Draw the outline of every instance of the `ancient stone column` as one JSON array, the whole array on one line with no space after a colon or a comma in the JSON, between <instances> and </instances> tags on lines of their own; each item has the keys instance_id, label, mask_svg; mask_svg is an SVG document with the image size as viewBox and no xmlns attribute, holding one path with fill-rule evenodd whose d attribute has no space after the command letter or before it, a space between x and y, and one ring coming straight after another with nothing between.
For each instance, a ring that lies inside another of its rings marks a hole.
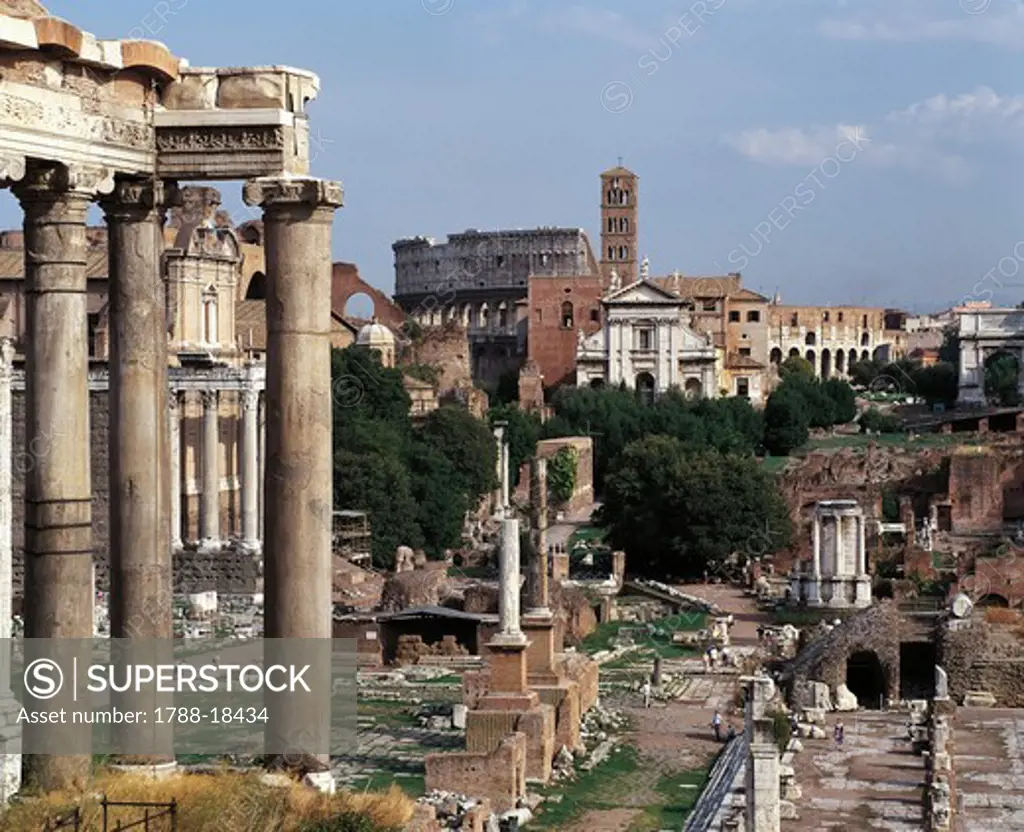
<instances>
[{"instance_id":1,"label":"ancient stone column","mask_svg":"<svg viewBox=\"0 0 1024 832\"><path fill-rule=\"evenodd\" d=\"M533 458L531 465L531 491L536 533L536 555L532 570L530 601L531 611L548 611L549 601L548 557L547 544L548 511L547 500L547 460L542 458Z\"/></svg>"},{"instance_id":2,"label":"ancient stone column","mask_svg":"<svg viewBox=\"0 0 1024 832\"><path fill-rule=\"evenodd\" d=\"M844 546L844 518L840 515L835 515L833 519L835 534L834 563L832 573L833 577L845 576L847 571L846 568Z\"/></svg>"},{"instance_id":3,"label":"ancient stone column","mask_svg":"<svg viewBox=\"0 0 1024 832\"><path fill-rule=\"evenodd\" d=\"M863 515L856 517L858 548L857 575L863 575L867 574L867 561L866 544L865 519Z\"/></svg>"},{"instance_id":4,"label":"ancient stone column","mask_svg":"<svg viewBox=\"0 0 1024 832\"><path fill-rule=\"evenodd\" d=\"M90 639L93 633L93 578L87 322L87 209L98 192L110 193L114 182L105 170L30 162L24 180L13 188L24 210L26 332L24 337L26 366L25 421L26 451L33 462L25 478L25 585L26 637L36 639ZM58 732L48 725L25 724L24 746L40 752L25 757L25 780L42 791L67 788L90 777L91 726L64 724ZM66 689L47 703L53 711L72 704Z\"/></svg>"},{"instance_id":5,"label":"ancient stone column","mask_svg":"<svg viewBox=\"0 0 1024 832\"><path fill-rule=\"evenodd\" d=\"M181 498L182 475L181 470L181 406L180 393L175 389L168 395L168 408L170 456L169 460L170 476L170 526L172 551L183 547L182 531Z\"/></svg>"},{"instance_id":6,"label":"ancient stone column","mask_svg":"<svg viewBox=\"0 0 1024 832\"><path fill-rule=\"evenodd\" d=\"M501 456L502 478L501 483L503 516L508 516L510 509L510 449L507 436L503 433L503 440L501 444Z\"/></svg>"},{"instance_id":7,"label":"ancient stone column","mask_svg":"<svg viewBox=\"0 0 1024 832\"><path fill-rule=\"evenodd\" d=\"M258 394L258 477L257 481L258 493L258 522L257 527L259 532L261 547L264 537L265 520L266 512L265 498L266 444L266 402L264 394Z\"/></svg>"},{"instance_id":8,"label":"ancient stone column","mask_svg":"<svg viewBox=\"0 0 1024 832\"><path fill-rule=\"evenodd\" d=\"M821 519L816 513L813 518L812 573L816 581L820 581L821 573L822 569L821 564Z\"/></svg>"},{"instance_id":9,"label":"ancient stone column","mask_svg":"<svg viewBox=\"0 0 1024 832\"><path fill-rule=\"evenodd\" d=\"M12 603L13 575L12 522L13 518L12 481L13 436L11 387L15 349L12 339L0 339L0 806L4 805L21 787L21 728L17 720L20 707L11 690L10 641L12 634Z\"/></svg>"},{"instance_id":10,"label":"ancient stone column","mask_svg":"<svg viewBox=\"0 0 1024 832\"><path fill-rule=\"evenodd\" d=\"M220 549L220 480L218 468L219 427L218 412L218 390L204 390L201 394L203 407L202 426L202 454L201 538L200 549L206 552L213 552Z\"/></svg>"},{"instance_id":11,"label":"ancient stone column","mask_svg":"<svg viewBox=\"0 0 1024 832\"><path fill-rule=\"evenodd\" d=\"M330 644L332 616L332 404L330 367L331 295L331 241L334 213L342 204L341 184L309 178L260 178L244 185L245 203L262 206L264 212L267 289L266 450L266 514L264 532L265 638L316 641L302 651L326 649L326 662L311 660L310 695L268 698L269 717L266 738L272 754L282 745L314 755L326 763L324 741L330 729Z\"/></svg>"},{"instance_id":12,"label":"ancient stone column","mask_svg":"<svg viewBox=\"0 0 1024 832\"><path fill-rule=\"evenodd\" d=\"M774 721L767 711L767 706L774 694L774 684L770 677L763 676L741 678L746 691L745 728L748 751L745 774L746 828L758 832L780 832L781 825L779 753L774 734Z\"/></svg>"},{"instance_id":13,"label":"ancient stone column","mask_svg":"<svg viewBox=\"0 0 1024 832\"><path fill-rule=\"evenodd\" d=\"M108 222L110 298L110 417L109 450L110 469L111 635L116 638L172 638L171 600L170 511L167 356L165 293L161 272L164 189L160 181L119 180L113 193L102 201Z\"/></svg>"},{"instance_id":14,"label":"ancient stone column","mask_svg":"<svg viewBox=\"0 0 1024 832\"><path fill-rule=\"evenodd\" d=\"M526 642L520 627L520 554L519 521L515 519L502 519L501 524L499 567L500 576L499 619L501 641Z\"/></svg>"},{"instance_id":15,"label":"ancient stone column","mask_svg":"<svg viewBox=\"0 0 1024 832\"><path fill-rule=\"evenodd\" d=\"M504 444L505 422L497 422L493 427L494 436L496 444L496 487L493 496L493 512L495 516L502 516L505 504L504 499L504 476L503 472L504 454Z\"/></svg>"},{"instance_id":16,"label":"ancient stone column","mask_svg":"<svg viewBox=\"0 0 1024 832\"><path fill-rule=\"evenodd\" d=\"M259 474L258 457L259 436L258 431L258 414L259 392L253 388L242 392L243 421L242 474L242 546L253 552L260 550L258 519L259 508L258 501L258 478Z\"/></svg>"}]
</instances>

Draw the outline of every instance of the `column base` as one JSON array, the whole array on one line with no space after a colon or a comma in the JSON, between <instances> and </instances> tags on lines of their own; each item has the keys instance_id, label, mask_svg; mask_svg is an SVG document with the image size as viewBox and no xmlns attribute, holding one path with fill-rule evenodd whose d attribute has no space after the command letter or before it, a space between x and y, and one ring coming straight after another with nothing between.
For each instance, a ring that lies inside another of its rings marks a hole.
<instances>
[{"instance_id":1,"label":"column base","mask_svg":"<svg viewBox=\"0 0 1024 832\"><path fill-rule=\"evenodd\" d=\"M199 542L198 547L199 554L211 554L219 552L222 549L223 545L222 541L215 539L204 539Z\"/></svg>"},{"instance_id":2,"label":"column base","mask_svg":"<svg viewBox=\"0 0 1024 832\"><path fill-rule=\"evenodd\" d=\"M239 548L243 551L252 554L260 554L262 551L262 542L258 540L243 540L239 542Z\"/></svg>"},{"instance_id":3,"label":"column base","mask_svg":"<svg viewBox=\"0 0 1024 832\"><path fill-rule=\"evenodd\" d=\"M860 575L855 580L855 606L860 607L870 606L872 602L871 579L869 575Z\"/></svg>"},{"instance_id":4,"label":"column base","mask_svg":"<svg viewBox=\"0 0 1024 832\"><path fill-rule=\"evenodd\" d=\"M185 544L183 540L178 538L171 541L171 547L172 551L180 551L185 548Z\"/></svg>"}]
</instances>

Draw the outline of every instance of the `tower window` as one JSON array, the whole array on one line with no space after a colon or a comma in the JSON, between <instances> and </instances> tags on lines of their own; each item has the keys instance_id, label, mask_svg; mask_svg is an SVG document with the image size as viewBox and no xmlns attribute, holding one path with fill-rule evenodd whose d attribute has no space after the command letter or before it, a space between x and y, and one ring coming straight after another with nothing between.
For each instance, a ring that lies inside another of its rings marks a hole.
<instances>
[{"instance_id":1,"label":"tower window","mask_svg":"<svg viewBox=\"0 0 1024 832\"><path fill-rule=\"evenodd\" d=\"M791 326L796 327L799 325L799 321L798 314L795 313L791 315L790 324Z\"/></svg>"},{"instance_id":2,"label":"tower window","mask_svg":"<svg viewBox=\"0 0 1024 832\"><path fill-rule=\"evenodd\" d=\"M823 321L825 322L829 322L830 318L830 314L827 310L823 314Z\"/></svg>"},{"instance_id":3,"label":"tower window","mask_svg":"<svg viewBox=\"0 0 1024 832\"><path fill-rule=\"evenodd\" d=\"M607 229L609 233L614 233L615 229L615 222L614 218L608 218L608 223L607 221L608 229Z\"/></svg>"},{"instance_id":4,"label":"tower window","mask_svg":"<svg viewBox=\"0 0 1024 832\"><path fill-rule=\"evenodd\" d=\"M624 246L619 248L619 256L621 260L628 260L628 248Z\"/></svg>"},{"instance_id":5,"label":"tower window","mask_svg":"<svg viewBox=\"0 0 1024 832\"><path fill-rule=\"evenodd\" d=\"M574 312L572 303L569 301L564 301L561 306L561 318L562 328L567 329L571 329L574 324Z\"/></svg>"},{"instance_id":6,"label":"tower window","mask_svg":"<svg viewBox=\"0 0 1024 832\"><path fill-rule=\"evenodd\" d=\"M630 228L629 227L629 218L621 218L621 228L620 230L624 233L629 233Z\"/></svg>"},{"instance_id":7,"label":"tower window","mask_svg":"<svg viewBox=\"0 0 1024 832\"><path fill-rule=\"evenodd\" d=\"M615 260L615 248L612 246L608 246L608 260Z\"/></svg>"},{"instance_id":8,"label":"tower window","mask_svg":"<svg viewBox=\"0 0 1024 832\"><path fill-rule=\"evenodd\" d=\"M598 323L600 319L600 314L598 309L591 309L590 314L590 318L591 322Z\"/></svg>"},{"instance_id":9,"label":"tower window","mask_svg":"<svg viewBox=\"0 0 1024 832\"><path fill-rule=\"evenodd\" d=\"M760 321L760 314L758 310L753 310L747 312L747 322L755 323Z\"/></svg>"}]
</instances>

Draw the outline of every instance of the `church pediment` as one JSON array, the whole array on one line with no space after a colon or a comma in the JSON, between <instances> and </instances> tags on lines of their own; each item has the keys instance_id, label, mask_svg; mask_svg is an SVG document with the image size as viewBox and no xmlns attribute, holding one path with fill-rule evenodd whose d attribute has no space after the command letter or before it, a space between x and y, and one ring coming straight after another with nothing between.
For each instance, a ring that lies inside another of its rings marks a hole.
<instances>
[{"instance_id":1,"label":"church pediment","mask_svg":"<svg viewBox=\"0 0 1024 832\"><path fill-rule=\"evenodd\" d=\"M682 299L648 281L641 280L623 288L606 297L604 303L611 306L620 305L682 305Z\"/></svg>"}]
</instances>

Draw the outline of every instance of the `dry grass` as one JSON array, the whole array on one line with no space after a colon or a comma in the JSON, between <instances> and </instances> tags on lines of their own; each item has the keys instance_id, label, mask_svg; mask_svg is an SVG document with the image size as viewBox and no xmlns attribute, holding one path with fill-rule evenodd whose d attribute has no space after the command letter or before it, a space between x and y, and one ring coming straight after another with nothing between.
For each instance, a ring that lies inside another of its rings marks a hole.
<instances>
[{"instance_id":1,"label":"dry grass","mask_svg":"<svg viewBox=\"0 0 1024 832\"><path fill-rule=\"evenodd\" d=\"M0 817L0 832L44 829L45 823L79 807L83 813L82 829L91 832L102 830L101 796L105 794L110 800L164 802L176 799L178 804L178 828L195 832L250 832L255 829L270 832L298 832L311 823L326 822L349 813L366 816L379 830L401 829L413 815L414 803L395 785L388 792L359 794L340 792L333 796L323 795L296 783L289 788L262 785L258 775L225 773L215 775L180 775L161 782L131 775L101 774L88 791L54 793L16 805ZM112 829L119 819L125 823L142 818L142 809L110 809L109 820ZM153 830L171 829L169 823L159 821L150 825Z\"/></svg>"},{"instance_id":2,"label":"dry grass","mask_svg":"<svg viewBox=\"0 0 1024 832\"><path fill-rule=\"evenodd\" d=\"M1021 620L1020 614L1017 610L995 607L987 607L985 611L985 622L992 624L1019 624Z\"/></svg>"}]
</instances>

